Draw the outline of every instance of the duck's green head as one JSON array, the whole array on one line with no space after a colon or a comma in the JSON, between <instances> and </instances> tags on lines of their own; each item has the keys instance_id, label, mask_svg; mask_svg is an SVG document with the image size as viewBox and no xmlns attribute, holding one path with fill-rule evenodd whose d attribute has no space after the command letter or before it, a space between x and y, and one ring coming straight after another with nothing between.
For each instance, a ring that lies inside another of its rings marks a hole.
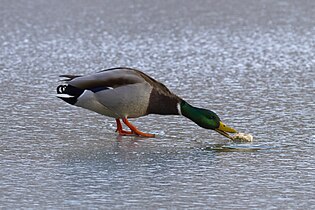
<instances>
[{"instance_id":1,"label":"duck's green head","mask_svg":"<svg viewBox=\"0 0 315 210\"><path fill-rule=\"evenodd\" d=\"M227 133L234 133L238 132L234 129L224 124L220 119L217 114L210 110L194 107L184 101L183 100L180 104L180 110L182 115L188 118L193 121L201 127L205 128L206 129L211 129L216 131L222 135L228 138L232 139L232 137Z\"/></svg>"}]
</instances>

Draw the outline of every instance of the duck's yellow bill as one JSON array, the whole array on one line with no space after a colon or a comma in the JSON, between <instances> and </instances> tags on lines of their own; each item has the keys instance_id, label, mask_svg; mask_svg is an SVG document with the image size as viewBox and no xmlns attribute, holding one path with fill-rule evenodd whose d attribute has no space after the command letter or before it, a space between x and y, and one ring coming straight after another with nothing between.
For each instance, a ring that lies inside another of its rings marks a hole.
<instances>
[{"instance_id":1,"label":"duck's yellow bill","mask_svg":"<svg viewBox=\"0 0 315 210\"><path fill-rule=\"evenodd\" d=\"M218 129L219 130L230 133L235 133L238 132L234 129L226 125L222 122L221 121Z\"/></svg>"},{"instance_id":2,"label":"duck's yellow bill","mask_svg":"<svg viewBox=\"0 0 315 210\"><path fill-rule=\"evenodd\" d=\"M220 124L218 128L214 130L216 131L222 135L230 139L234 139L227 133L236 133L238 132L234 129L226 125L222 122L220 122Z\"/></svg>"}]
</instances>

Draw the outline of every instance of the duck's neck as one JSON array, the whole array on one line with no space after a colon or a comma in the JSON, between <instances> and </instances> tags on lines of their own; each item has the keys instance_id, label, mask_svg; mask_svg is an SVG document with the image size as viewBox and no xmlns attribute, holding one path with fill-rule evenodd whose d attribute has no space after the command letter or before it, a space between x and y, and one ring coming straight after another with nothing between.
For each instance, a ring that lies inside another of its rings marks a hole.
<instances>
[{"instance_id":1,"label":"duck's neck","mask_svg":"<svg viewBox=\"0 0 315 210\"><path fill-rule=\"evenodd\" d=\"M189 104L185 101L184 100L180 102L179 102L177 106L179 114L184 116L188 118L198 124L199 120L202 118L202 114L200 110L202 110L202 109L195 107Z\"/></svg>"},{"instance_id":2,"label":"duck's neck","mask_svg":"<svg viewBox=\"0 0 315 210\"><path fill-rule=\"evenodd\" d=\"M199 108L193 106L184 101L181 101L178 105L178 110L180 114L188 118L194 122L201 127L208 129L214 129L218 127L219 125L219 118L215 113L210 110Z\"/></svg>"}]
</instances>

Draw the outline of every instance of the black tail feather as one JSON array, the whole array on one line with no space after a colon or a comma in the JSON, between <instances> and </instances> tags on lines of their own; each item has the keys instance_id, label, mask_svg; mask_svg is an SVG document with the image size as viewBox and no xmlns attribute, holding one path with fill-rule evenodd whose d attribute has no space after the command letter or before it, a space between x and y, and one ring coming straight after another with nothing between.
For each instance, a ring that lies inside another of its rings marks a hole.
<instances>
[{"instance_id":1,"label":"black tail feather","mask_svg":"<svg viewBox=\"0 0 315 210\"><path fill-rule=\"evenodd\" d=\"M56 97L60 98L66 102L69 103L73 105L77 102L78 97L84 92L84 90L73 86L71 85L59 85L57 88L57 94L65 94L63 95L64 96L60 95Z\"/></svg>"}]
</instances>

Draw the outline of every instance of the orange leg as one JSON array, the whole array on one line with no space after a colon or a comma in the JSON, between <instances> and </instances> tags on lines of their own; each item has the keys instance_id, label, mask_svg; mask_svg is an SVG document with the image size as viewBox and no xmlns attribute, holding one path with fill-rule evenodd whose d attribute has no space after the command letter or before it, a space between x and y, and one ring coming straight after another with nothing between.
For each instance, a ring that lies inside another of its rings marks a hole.
<instances>
[{"instance_id":1,"label":"orange leg","mask_svg":"<svg viewBox=\"0 0 315 210\"><path fill-rule=\"evenodd\" d=\"M140 136L145 137L155 137L155 135L153 134L146 133L142 132L139 130L126 119L128 118L122 118L122 121L130 128L132 132Z\"/></svg>"},{"instance_id":2,"label":"orange leg","mask_svg":"<svg viewBox=\"0 0 315 210\"><path fill-rule=\"evenodd\" d=\"M123 130L121 123L119 119L116 119L117 128L116 131L117 133L118 131L119 135L134 135L135 133L131 131L127 131Z\"/></svg>"}]
</instances>

